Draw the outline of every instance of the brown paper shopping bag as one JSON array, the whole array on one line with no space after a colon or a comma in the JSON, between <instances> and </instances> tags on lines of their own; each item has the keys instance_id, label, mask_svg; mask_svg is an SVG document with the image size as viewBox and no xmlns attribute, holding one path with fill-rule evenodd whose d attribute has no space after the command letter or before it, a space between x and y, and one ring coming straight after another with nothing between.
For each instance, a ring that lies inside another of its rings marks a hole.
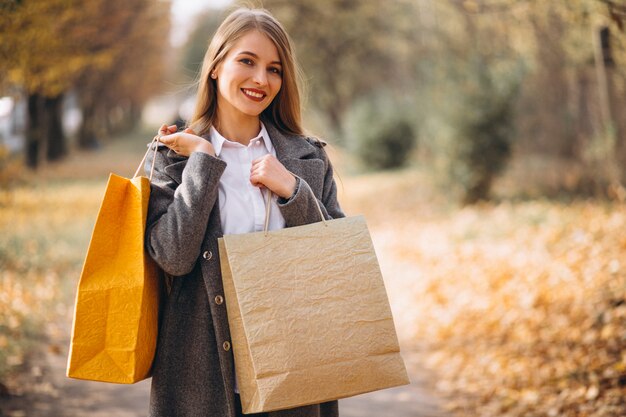
<instances>
[{"instance_id":1,"label":"brown paper shopping bag","mask_svg":"<svg viewBox=\"0 0 626 417\"><path fill-rule=\"evenodd\" d=\"M263 232L225 236L219 240L219 250L237 378L244 413L271 411L317 403L410 383L401 357L391 311L382 277L365 220L361 215L268 232Z\"/></svg>"},{"instance_id":2,"label":"brown paper shopping bag","mask_svg":"<svg viewBox=\"0 0 626 417\"><path fill-rule=\"evenodd\" d=\"M78 286L67 372L67 377L99 381L121 383L133 383L149 377L156 346L160 293L157 267L144 250L144 233L150 190L150 180L145 177L136 177L144 160L131 180L112 174L110 175L91 239Z\"/></svg>"}]
</instances>

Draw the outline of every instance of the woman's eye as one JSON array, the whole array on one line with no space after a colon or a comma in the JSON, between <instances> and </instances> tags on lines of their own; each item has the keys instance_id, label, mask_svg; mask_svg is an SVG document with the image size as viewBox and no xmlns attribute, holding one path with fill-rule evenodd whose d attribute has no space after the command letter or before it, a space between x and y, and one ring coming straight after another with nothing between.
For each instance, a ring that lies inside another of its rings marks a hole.
<instances>
[{"instance_id":1,"label":"woman's eye","mask_svg":"<svg viewBox=\"0 0 626 417\"><path fill-rule=\"evenodd\" d=\"M270 72L278 75L281 75L281 70L279 68L273 67L269 69Z\"/></svg>"},{"instance_id":2,"label":"woman's eye","mask_svg":"<svg viewBox=\"0 0 626 417\"><path fill-rule=\"evenodd\" d=\"M247 58L242 58L244 59L240 59L240 62L247 65L251 65L253 64L252 60Z\"/></svg>"}]
</instances>

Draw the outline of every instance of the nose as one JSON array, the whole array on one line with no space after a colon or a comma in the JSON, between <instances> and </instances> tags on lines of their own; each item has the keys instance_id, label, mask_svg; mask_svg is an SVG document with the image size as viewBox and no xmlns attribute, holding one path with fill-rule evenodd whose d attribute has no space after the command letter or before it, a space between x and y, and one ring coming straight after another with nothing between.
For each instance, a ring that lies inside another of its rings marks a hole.
<instances>
[{"instance_id":1,"label":"nose","mask_svg":"<svg viewBox=\"0 0 626 417\"><path fill-rule=\"evenodd\" d=\"M265 86L267 83L267 74L264 68L259 67L255 72L253 78L253 82L258 85L261 86Z\"/></svg>"}]
</instances>

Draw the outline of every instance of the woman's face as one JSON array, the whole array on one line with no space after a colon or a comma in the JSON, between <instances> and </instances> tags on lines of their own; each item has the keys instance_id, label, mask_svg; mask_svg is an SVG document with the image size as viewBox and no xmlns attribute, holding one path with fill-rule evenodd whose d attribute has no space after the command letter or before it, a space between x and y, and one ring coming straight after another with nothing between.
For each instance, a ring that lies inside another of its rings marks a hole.
<instances>
[{"instance_id":1,"label":"woman's face","mask_svg":"<svg viewBox=\"0 0 626 417\"><path fill-rule=\"evenodd\" d=\"M267 108L279 91L282 84L282 67L277 49L273 42L265 35L258 31L252 30L240 38L217 67L215 72L217 76L217 98L218 112L222 117L226 113L235 118L243 116L258 117L263 110Z\"/></svg>"}]
</instances>

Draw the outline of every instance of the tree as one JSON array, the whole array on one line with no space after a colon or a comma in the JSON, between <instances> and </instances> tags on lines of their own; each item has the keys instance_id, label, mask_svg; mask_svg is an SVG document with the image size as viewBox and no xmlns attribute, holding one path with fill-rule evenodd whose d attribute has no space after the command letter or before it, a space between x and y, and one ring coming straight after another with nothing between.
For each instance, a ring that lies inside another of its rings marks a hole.
<instances>
[{"instance_id":1,"label":"tree","mask_svg":"<svg viewBox=\"0 0 626 417\"><path fill-rule=\"evenodd\" d=\"M104 48L110 51L112 58L107 64L92 71L84 71L77 79L75 85L79 93L83 122L79 133L78 144L84 148L96 147L100 136L118 128L111 125L109 112L119 106L123 117L118 124L121 129L130 129L138 119L139 110L145 101L160 85L166 68L174 63L163 35L169 33L169 3L143 0L116 0L104 2L108 19L99 19L97 14L91 15L92 23L86 26L91 33L86 39L98 38L99 32L106 32L107 36L98 39L98 42L89 42L84 48L96 51Z\"/></svg>"},{"instance_id":2,"label":"tree","mask_svg":"<svg viewBox=\"0 0 626 417\"><path fill-rule=\"evenodd\" d=\"M419 31L428 31L425 62L420 68L419 102L427 120L438 119L450 108L455 108L455 112L472 114L473 108L461 108L488 98L467 97L463 84L470 85L477 80L475 71L484 67L494 82L508 75L500 69L518 61L524 70L519 92L511 97L514 101L512 125L518 133L514 148L509 150L521 159L540 157L542 161L559 161L559 165L577 168L561 174L565 179L559 186L571 192L605 191L615 177L605 168L617 165L622 169L622 182L626 176L626 163L613 162L626 142L624 137L626 116L622 98L626 93L626 39L623 35L622 9L614 6L619 2L607 0L573 0L569 3L509 0L450 0L443 2L432 0L419 0L419 4L432 11L434 24ZM612 63L606 75L613 80L607 92L617 100L612 100L614 138L606 133L601 110L601 92L592 35L602 26L608 27ZM471 65L470 55L483 58L485 65ZM443 130L449 129L448 120L439 120ZM438 148L437 152L446 152L450 148ZM454 116L457 123L463 118ZM501 100L494 96L495 103Z\"/></svg>"},{"instance_id":3,"label":"tree","mask_svg":"<svg viewBox=\"0 0 626 417\"><path fill-rule=\"evenodd\" d=\"M71 1L52 0L44 2L21 2L13 1L5 5L0 21L0 51L2 71L7 74L7 82L22 87L28 96L28 107L29 121L26 137L27 164L34 169L42 157L53 160L61 157L67 152L60 121L54 119L60 117L60 105L63 94L71 85L72 80L84 69L88 61L84 56L73 50L73 44L63 35L67 23L75 12Z\"/></svg>"},{"instance_id":4,"label":"tree","mask_svg":"<svg viewBox=\"0 0 626 417\"><path fill-rule=\"evenodd\" d=\"M145 0L95 0L88 2L73 0L50 0L38 2L19 2L15 0L3 4L3 12L0 18L0 73L6 73L8 83L20 86L28 96L29 122L27 132L26 161L34 169L41 159L56 160L68 152L60 123L62 96L76 86L91 99L83 101L109 105L125 96L140 102L146 95L146 85L155 80L161 67L162 51L166 43L162 37L168 28L168 3ZM94 106L83 105L85 125L89 125L97 112L91 111Z\"/></svg>"},{"instance_id":5,"label":"tree","mask_svg":"<svg viewBox=\"0 0 626 417\"><path fill-rule=\"evenodd\" d=\"M313 1L267 0L263 3L282 22L293 39L311 91L311 103L324 114L335 134L340 134L343 119L348 109L358 99L384 87L399 89L408 76L406 68L409 46L414 40L414 6L410 0L400 0L384 3L353 0L325 0Z\"/></svg>"}]
</instances>

